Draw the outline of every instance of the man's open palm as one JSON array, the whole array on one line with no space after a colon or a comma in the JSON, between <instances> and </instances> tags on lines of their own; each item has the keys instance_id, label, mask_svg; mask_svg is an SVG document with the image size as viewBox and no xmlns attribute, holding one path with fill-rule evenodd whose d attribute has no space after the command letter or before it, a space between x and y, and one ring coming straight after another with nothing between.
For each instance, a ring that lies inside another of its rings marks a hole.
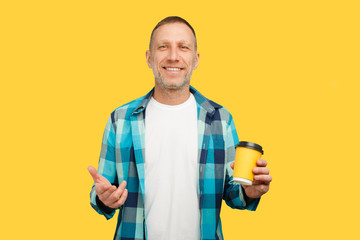
<instances>
[{"instance_id":1,"label":"man's open palm","mask_svg":"<svg viewBox=\"0 0 360 240\"><path fill-rule=\"evenodd\" d=\"M125 190L126 182L126 181L121 182L121 184L117 187L111 184L107 179L97 172L97 171L94 167L90 166L89 165L88 170L92 177L95 183L95 189L96 193L101 201L102 202L107 206L114 209L119 207L123 205L125 202L127 198L128 192L126 188Z\"/></svg>"}]
</instances>

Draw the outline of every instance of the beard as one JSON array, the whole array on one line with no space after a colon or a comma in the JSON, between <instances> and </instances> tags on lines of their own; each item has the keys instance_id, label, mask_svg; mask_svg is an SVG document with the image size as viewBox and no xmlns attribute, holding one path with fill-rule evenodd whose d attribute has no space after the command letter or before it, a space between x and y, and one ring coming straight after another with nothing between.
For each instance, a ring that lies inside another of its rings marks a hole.
<instances>
[{"instance_id":1,"label":"beard","mask_svg":"<svg viewBox=\"0 0 360 240\"><path fill-rule=\"evenodd\" d=\"M182 80L178 83L170 83L166 82L164 78L162 77L160 73L159 74L157 73L153 70L153 71L155 78L155 79L159 85L166 89L173 90L178 90L182 89L188 85L190 81L192 75L192 71L186 74Z\"/></svg>"},{"instance_id":2,"label":"beard","mask_svg":"<svg viewBox=\"0 0 360 240\"><path fill-rule=\"evenodd\" d=\"M183 79L181 79L181 81L177 83L171 83L167 82L161 74L160 71L154 69L153 67L153 73L156 81L159 85L165 89L174 90L179 90L189 85L193 70L193 67L190 71L186 72L186 73Z\"/></svg>"}]
</instances>

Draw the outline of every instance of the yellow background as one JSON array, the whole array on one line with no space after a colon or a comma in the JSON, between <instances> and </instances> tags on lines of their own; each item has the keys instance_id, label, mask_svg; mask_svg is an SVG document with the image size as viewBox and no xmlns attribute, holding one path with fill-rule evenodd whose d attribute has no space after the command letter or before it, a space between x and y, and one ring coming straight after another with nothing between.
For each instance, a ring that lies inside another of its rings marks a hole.
<instances>
[{"instance_id":1,"label":"yellow background","mask_svg":"<svg viewBox=\"0 0 360 240\"><path fill-rule=\"evenodd\" d=\"M88 165L97 166L103 131L109 114L117 107L148 92L154 84L152 72L146 65L145 56L152 28L163 18L170 15L179 15L188 20L196 30L200 55L200 65L193 75L192 85L209 98L223 105L233 114L240 139L255 142L263 146L273 177L270 192L264 195L256 212L232 210L224 204L221 212L225 240L250 239L359 239L358 227L359 203L359 102L359 55L359 1L278 1L114 1L1 1L0 5L1 153L1 224L0 239L112 239L117 218L107 221L90 208L89 197L92 180L87 170Z\"/></svg>"}]
</instances>

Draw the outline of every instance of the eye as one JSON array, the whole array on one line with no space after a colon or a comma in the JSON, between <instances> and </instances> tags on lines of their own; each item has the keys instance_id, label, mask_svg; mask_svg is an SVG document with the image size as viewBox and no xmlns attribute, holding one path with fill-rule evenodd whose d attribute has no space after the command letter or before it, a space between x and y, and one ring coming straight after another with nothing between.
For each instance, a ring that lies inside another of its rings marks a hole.
<instances>
[{"instance_id":1,"label":"eye","mask_svg":"<svg viewBox=\"0 0 360 240\"><path fill-rule=\"evenodd\" d=\"M188 47L186 46L181 46L181 49L188 49Z\"/></svg>"},{"instance_id":2,"label":"eye","mask_svg":"<svg viewBox=\"0 0 360 240\"><path fill-rule=\"evenodd\" d=\"M159 46L160 49L165 49L167 47L164 45Z\"/></svg>"}]
</instances>

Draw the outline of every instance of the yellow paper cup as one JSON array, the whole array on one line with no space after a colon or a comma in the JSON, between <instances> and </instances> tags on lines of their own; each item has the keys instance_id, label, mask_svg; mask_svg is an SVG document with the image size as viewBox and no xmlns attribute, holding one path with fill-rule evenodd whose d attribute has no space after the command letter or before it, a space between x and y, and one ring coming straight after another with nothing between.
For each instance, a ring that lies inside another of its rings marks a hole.
<instances>
[{"instance_id":1,"label":"yellow paper cup","mask_svg":"<svg viewBox=\"0 0 360 240\"><path fill-rule=\"evenodd\" d=\"M254 175L252 171L255 166L256 168L256 163L258 159L260 159L263 153L262 147L259 145L251 142L241 141L236 147L235 165L234 167L233 180L238 183L245 185L252 185Z\"/></svg>"}]
</instances>

